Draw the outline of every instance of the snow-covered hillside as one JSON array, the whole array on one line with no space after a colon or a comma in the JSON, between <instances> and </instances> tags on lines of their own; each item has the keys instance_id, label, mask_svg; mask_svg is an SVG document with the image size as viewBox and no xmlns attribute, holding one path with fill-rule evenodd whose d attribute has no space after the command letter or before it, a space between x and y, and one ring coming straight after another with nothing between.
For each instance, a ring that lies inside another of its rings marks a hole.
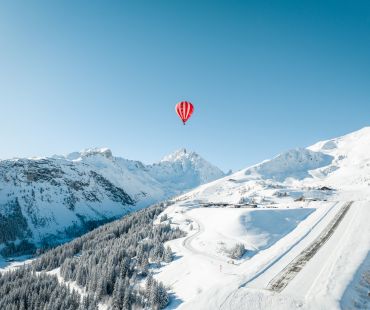
<instances>
[{"instance_id":1,"label":"snow-covered hillside","mask_svg":"<svg viewBox=\"0 0 370 310\"><path fill-rule=\"evenodd\" d=\"M55 156L48 158L14 159L0 161L0 250L5 242L27 240L32 243L54 243L68 239L102 222L108 221L121 216L133 210L139 209L190 189L208 181L224 176L222 171L208 163L195 153L184 150L177 151L158 163L151 165L145 165L140 162L113 156L111 150L104 148L97 148L73 153L66 156ZM31 246L24 243L22 247Z\"/></svg>"},{"instance_id":2,"label":"snow-covered hillside","mask_svg":"<svg viewBox=\"0 0 370 310\"><path fill-rule=\"evenodd\" d=\"M345 136L321 142L307 148L294 149L281 154L272 159L203 185L173 199L175 203L166 209L167 221L189 233L186 238L168 242L178 259L156 271L156 278L170 286L175 297L170 308L193 309L350 309L355 306L362 309L369 309L370 303L364 292L369 287L368 274L370 243L370 226L368 220L370 213L370 128L365 128ZM244 253L240 258L236 254Z\"/></svg>"},{"instance_id":3,"label":"snow-covered hillside","mask_svg":"<svg viewBox=\"0 0 370 310\"><path fill-rule=\"evenodd\" d=\"M205 203L244 203L268 205L283 201L290 201L298 198L315 199L323 199L335 192L344 199L346 194L350 197L355 191L358 199L367 199L370 186L370 127L366 127L360 130L338 138L319 142L307 148L293 149L278 155L274 158L237 172L233 174L201 186L179 197L179 200L197 199Z\"/></svg>"}]
</instances>

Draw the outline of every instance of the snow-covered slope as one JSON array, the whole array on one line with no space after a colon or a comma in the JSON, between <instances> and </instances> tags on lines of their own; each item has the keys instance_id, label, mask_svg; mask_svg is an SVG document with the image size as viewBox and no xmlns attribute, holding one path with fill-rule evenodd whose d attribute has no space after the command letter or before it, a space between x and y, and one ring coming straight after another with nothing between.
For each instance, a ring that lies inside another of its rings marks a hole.
<instances>
[{"instance_id":1,"label":"snow-covered slope","mask_svg":"<svg viewBox=\"0 0 370 310\"><path fill-rule=\"evenodd\" d=\"M72 153L65 156L54 156L50 158L16 159L0 161L0 250L5 242L14 241L18 242L24 239L38 243L51 243L60 242L84 231L98 224L121 216L132 210L144 207L190 189L203 183L224 176L223 172L217 168L211 165L195 153L182 150L168 156L168 160L151 165L145 165L140 162L113 156L111 151L106 148L96 148Z\"/></svg>"},{"instance_id":2,"label":"snow-covered slope","mask_svg":"<svg viewBox=\"0 0 370 310\"><path fill-rule=\"evenodd\" d=\"M308 148L311 150L332 156L333 160L331 164L318 170L313 172L314 178L323 179L329 184L336 187L357 190L361 187L361 190L369 188L370 182L370 127L365 127L365 128L338 138L333 139L320 142Z\"/></svg>"},{"instance_id":3,"label":"snow-covered slope","mask_svg":"<svg viewBox=\"0 0 370 310\"><path fill-rule=\"evenodd\" d=\"M284 181L290 178L300 180L310 176L309 171L328 165L332 162L333 158L332 157L321 152L314 152L310 150L302 148L300 149L294 149L279 155L272 160L266 161L260 164L250 168L245 171L246 175L258 176L263 179L270 179L278 181Z\"/></svg>"},{"instance_id":4,"label":"snow-covered slope","mask_svg":"<svg viewBox=\"0 0 370 310\"><path fill-rule=\"evenodd\" d=\"M363 294L364 282L362 275L369 264L370 236L368 221L370 206L370 129L368 127L342 137L320 142L310 147L290 150L266 161L203 185L173 199L174 203L165 211L170 222L189 233L185 240L175 240L168 242L179 258L156 273L156 277L172 287L175 298L171 307L185 309L338 309L344 305L349 309L356 304L367 307L370 303ZM231 258L238 244L242 244L247 252L239 259ZM363 287L358 291L357 286Z\"/></svg>"}]
</instances>

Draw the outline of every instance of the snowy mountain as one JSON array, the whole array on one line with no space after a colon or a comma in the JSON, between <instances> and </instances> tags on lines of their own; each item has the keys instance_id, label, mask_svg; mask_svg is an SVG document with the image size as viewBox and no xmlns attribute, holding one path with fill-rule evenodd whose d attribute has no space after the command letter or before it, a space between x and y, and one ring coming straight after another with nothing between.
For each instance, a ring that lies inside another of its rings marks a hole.
<instances>
[{"instance_id":1,"label":"snowy mountain","mask_svg":"<svg viewBox=\"0 0 370 310\"><path fill-rule=\"evenodd\" d=\"M57 243L86 231L99 224L121 216L133 210L139 209L190 189L203 183L224 176L223 171L211 165L195 153L184 150L177 151L158 163L150 165L146 165L140 162L113 156L111 151L106 148L95 148L73 153L65 156L55 156L48 158L14 159L0 161L0 245L12 241L28 240L32 243L44 244Z\"/></svg>"},{"instance_id":2,"label":"snowy mountain","mask_svg":"<svg viewBox=\"0 0 370 310\"><path fill-rule=\"evenodd\" d=\"M319 142L309 147L290 150L260 163L198 187L173 199L174 203L164 211L166 219L189 234L185 239L173 240L168 243L180 259L160 269L155 278L172 287L172 292L180 302L177 308L186 309L337 309L368 308L370 304L367 295L369 284L368 280L370 241L369 209L370 186L370 126L341 137Z\"/></svg>"},{"instance_id":3,"label":"snowy mountain","mask_svg":"<svg viewBox=\"0 0 370 310\"><path fill-rule=\"evenodd\" d=\"M352 195L353 191L360 195L358 199L367 199L370 179L370 127L366 127L360 130L341 137L319 142L307 148L293 149L278 155L276 157L239 171L233 174L201 186L179 197L180 200L196 199L205 202L233 204L247 202L256 202L266 205L281 202L281 198L285 198L296 199L302 196L312 199L317 198L331 197L334 191L324 191L319 188L326 187L335 191L337 195Z\"/></svg>"},{"instance_id":4,"label":"snowy mountain","mask_svg":"<svg viewBox=\"0 0 370 310\"><path fill-rule=\"evenodd\" d=\"M176 191L181 191L184 189L189 189L214 180L224 176L224 173L219 169L205 160L196 153L187 151L186 149L181 149L171 154L166 156L158 163L148 166L148 173L155 179Z\"/></svg>"},{"instance_id":5,"label":"snowy mountain","mask_svg":"<svg viewBox=\"0 0 370 310\"><path fill-rule=\"evenodd\" d=\"M179 184L184 187L212 180L190 191L171 198L166 203L131 214L118 221L108 224L48 252L33 262L36 271L46 271L49 276L57 275L56 281L70 285L85 297L91 296L91 303L99 303L99 308L110 309L125 302L126 307L185 309L281 309L369 309L370 231L369 219L370 171L370 127L341 137L321 142L307 148L293 149L253 166L215 180L222 172L191 152L180 150L166 157L157 164L149 165L114 157L108 149L94 149L50 159L3 161L0 174L3 179L0 193L8 202L0 210L10 211L5 223L14 238L36 231L34 227L32 210L54 209L79 214L82 210L92 218L91 214L103 210L113 216L117 210L138 208L157 197L171 195L179 190ZM6 278L8 283L24 283L17 278L27 278L21 273ZM25 197L33 197L38 202L35 208ZM17 193L10 194L8 188L17 189ZM157 188L162 190L158 195Z\"/></svg>"}]
</instances>

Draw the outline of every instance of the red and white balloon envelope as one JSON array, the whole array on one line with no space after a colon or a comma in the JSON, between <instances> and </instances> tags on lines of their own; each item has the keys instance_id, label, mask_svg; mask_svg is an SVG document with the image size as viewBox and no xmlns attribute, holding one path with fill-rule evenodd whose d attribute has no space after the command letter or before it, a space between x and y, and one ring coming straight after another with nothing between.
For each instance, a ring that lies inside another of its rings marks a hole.
<instances>
[{"instance_id":1,"label":"red and white balloon envelope","mask_svg":"<svg viewBox=\"0 0 370 310\"><path fill-rule=\"evenodd\" d=\"M191 116L194 110L194 107L192 103L187 101L180 101L176 106L176 112L182 121L184 125L186 125L185 124Z\"/></svg>"}]
</instances>

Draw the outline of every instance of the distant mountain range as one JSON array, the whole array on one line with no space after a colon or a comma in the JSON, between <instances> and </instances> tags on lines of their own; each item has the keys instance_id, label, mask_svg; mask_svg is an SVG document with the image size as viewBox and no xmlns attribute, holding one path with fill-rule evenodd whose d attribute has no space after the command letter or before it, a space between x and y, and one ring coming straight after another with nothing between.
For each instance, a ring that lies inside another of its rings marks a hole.
<instances>
[{"instance_id":1,"label":"distant mountain range","mask_svg":"<svg viewBox=\"0 0 370 310\"><path fill-rule=\"evenodd\" d=\"M224 176L222 171L209 163L197 154L183 149L167 156L159 162L151 165L146 165L139 161L135 161L113 156L111 151L106 148L93 148L63 156L58 156L28 159L24 158L4 160L0 160L0 251L6 244L13 247L26 239L28 243L37 245L59 243L72 238L102 223L107 222L124 215L131 211L139 209L183 192L202 184Z\"/></svg>"}]
</instances>

